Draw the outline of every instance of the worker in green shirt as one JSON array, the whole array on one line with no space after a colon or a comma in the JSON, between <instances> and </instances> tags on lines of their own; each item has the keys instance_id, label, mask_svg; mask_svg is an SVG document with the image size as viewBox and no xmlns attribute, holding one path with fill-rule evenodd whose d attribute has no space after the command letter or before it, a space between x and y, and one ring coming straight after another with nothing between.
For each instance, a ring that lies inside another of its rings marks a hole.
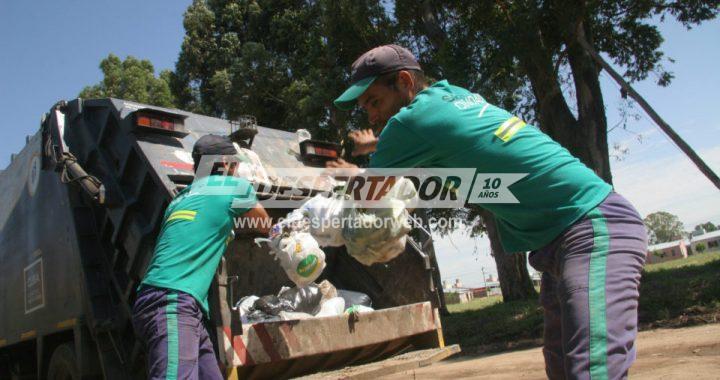
<instances>
[{"instance_id":1,"label":"worker in green shirt","mask_svg":"<svg viewBox=\"0 0 720 380\"><path fill-rule=\"evenodd\" d=\"M267 234L270 227L270 220L264 208L259 204L253 186L245 179L227 175L237 150L228 138L214 135L206 135L197 140L193 149L196 177L193 183L178 194L167 207L153 257L140 287L133 309L133 326L146 347L148 379L223 379L206 326L209 311L207 297L212 280L228 244L234 236L235 218L253 219L247 225L253 226L258 233ZM226 175L213 175L210 171L219 165ZM198 170L202 162L212 166Z\"/></svg>"},{"instance_id":2,"label":"worker in green shirt","mask_svg":"<svg viewBox=\"0 0 720 380\"><path fill-rule=\"evenodd\" d=\"M339 109L348 110L358 105L366 111L374 131L358 131L350 134L357 148L354 154L370 154L370 168L474 168L477 173L528 173L525 177L508 187L519 202L508 204L487 203L481 206L495 215L502 245L507 252L530 252L530 264L542 273L541 302L544 309L544 354L548 378L594 379L625 377L634 359L640 274L646 255L646 231L641 218L631 204L564 148L535 127L489 103L481 96L442 80L429 86L415 57L405 48L395 45L384 45L366 52L352 64L351 86L334 102ZM355 166L342 160L327 163L330 168L349 168Z\"/></svg>"}]
</instances>

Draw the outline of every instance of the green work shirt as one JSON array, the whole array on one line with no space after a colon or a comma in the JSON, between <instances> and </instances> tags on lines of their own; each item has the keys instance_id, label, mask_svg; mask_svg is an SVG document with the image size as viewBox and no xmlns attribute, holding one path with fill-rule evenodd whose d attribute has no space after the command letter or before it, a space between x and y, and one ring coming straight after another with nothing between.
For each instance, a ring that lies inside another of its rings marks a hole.
<instances>
[{"instance_id":1,"label":"green work shirt","mask_svg":"<svg viewBox=\"0 0 720 380\"><path fill-rule=\"evenodd\" d=\"M479 95L441 80L418 94L414 100L390 119L379 137L376 152L371 156L369 166L379 168L475 168L477 173L529 173L526 177L511 185L509 189L519 202L515 204L484 204L480 205L496 216L500 239L505 250L509 252L520 252L538 249L548 244L564 230L604 200L612 188L559 144L535 127L526 124L506 111L488 103Z\"/></svg>"},{"instance_id":2,"label":"green work shirt","mask_svg":"<svg viewBox=\"0 0 720 380\"><path fill-rule=\"evenodd\" d=\"M213 175L197 179L177 195L167 208L152 260L142 283L144 285L177 290L190 294L198 301L206 315L208 311L207 296L211 282L223 254L233 235L234 218L239 217L251 209L257 202L256 194L251 184L245 179L223 176Z\"/></svg>"}]
</instances>

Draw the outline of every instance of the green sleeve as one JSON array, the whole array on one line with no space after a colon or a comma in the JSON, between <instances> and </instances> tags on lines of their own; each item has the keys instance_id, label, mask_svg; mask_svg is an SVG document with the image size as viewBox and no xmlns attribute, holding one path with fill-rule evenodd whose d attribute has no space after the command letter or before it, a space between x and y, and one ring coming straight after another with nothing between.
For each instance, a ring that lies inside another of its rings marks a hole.
<instances>
[{"instance_id":1,"label":"green sleeve","mask_svg":"<svg viewBox=\"0 0 720 380\"><path fill-rule=\"evenodd\" d=\"M420 167L430 162L433 156L433 148L430 143L399 121L393 118L380 134L376 150L370 157L369 167L374 168L409 168Z\"/></svg>"},{"instance_id":2,"label":"green sleeve","mask_svg":"<svg viewBox=\"0 0 720 380\"><path fill-rule=\"evenodd\" d=\"M243 178L239 178L238 182L232 195L231 208L231 213L236 217L243 215L255 206L257 202L257 195L251 183Z\"/></svg>"}]
</instances>

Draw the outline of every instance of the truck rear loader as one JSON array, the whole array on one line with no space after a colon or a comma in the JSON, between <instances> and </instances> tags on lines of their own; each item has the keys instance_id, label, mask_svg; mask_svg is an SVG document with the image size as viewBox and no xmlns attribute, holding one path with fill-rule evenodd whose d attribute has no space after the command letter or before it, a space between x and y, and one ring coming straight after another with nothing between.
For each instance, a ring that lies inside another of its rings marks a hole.
<instances>
[{"instance_id":1,"label":"truck rear loader","mask_svg":"<svg viewBox=\"0 0 720 380\"><path fill-rule=\"evenodd\" d=\"M136 291L151 258L165 209L172 198L194 179L191 151L194 141L206 134L231 135L240 145L255 152L265 168L301 168L313 164L302 156L295 133L257 126L252 117L234 121L115 99L59 101L43 118L40 129L0 174L0 333L0 379L73 379L90 378L123 379L145 377L144 350L129 321ZM336 369L341 371L313 375L317 377L373 377L430 363L458 351L457 347L444 347L438 310L444 308L432 240L424 227L412 232L405 253L387 263L365 267L349 256L343 247L326 249L327 267L318 281L327 279L339 289L359 291L369 295L376 310L371 313L243 325L234 306L241 296L273 294L290 283L282 269L273 262L265 247L256 246L249 236L238 235L228 247L211 287L209 327L220 363L228 378L288 378ZM279 183L260 196L277 196L287 191ZM284 217L290 209L269 209L272 218ZM414 214L421 222L427 216L421 209Z\"/></svg>"}]
</instances>

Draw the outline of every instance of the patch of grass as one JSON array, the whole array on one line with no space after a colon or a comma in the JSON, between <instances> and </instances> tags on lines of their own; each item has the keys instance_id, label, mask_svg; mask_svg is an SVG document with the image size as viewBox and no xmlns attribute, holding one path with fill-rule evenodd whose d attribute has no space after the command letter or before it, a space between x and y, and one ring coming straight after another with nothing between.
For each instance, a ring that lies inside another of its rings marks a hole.
<instances>
[{"instance_id":1,"label":"patch of grass","mask_svg":"<svg viewBox=\"0 0 720 380\"><path fill-rule=\"evenodd\" d=\"M467 303L460 303L456 304L448 305L448 310L452 313L459 313L459 312L476 310L485 308L496 304L502 302L502 296L492 296L488 297L482 298L477 298Z\"/></svg>"},{"instance_id":2,"label":"patch of grass","mask_svg":"<svg viewBox=\"0 0 720 380\"><path fill-rule=\"evenodd\" d=\"M460 344L465 353L488 351L495 351L515 347L529 340L535 340L542 336L542 311L537 300L502 302L502 296L476 299L466 304L449 305L450 315L443 317L443 326L446 342L450 344Z\"/></svg>"},{"instance_id":3,"label":"patch of grass","mask_svg":"<svg viewBox=\"0 0 720 380\"><path fill-rule=\"evenodd\" d=\"M711 262L720 259L720 250L715 250L710 252L695 254L685 259L681 259L653 264L649 264L644 267L644 271L649 273L672 269L694 266L703 265Z\"/></svg>"},{"instance_id":4,"label":"patch of grass","mask_svg":"<svg viewBox=\"0 0 720 380\"><path fill-rule=\"evenodd\" d=\"M691 256L687 259L648 265L644 268L640 291L639 319L641 329L660 327L684 326L701 323L720 322L720 250ZM450 344L461 344L465 353L487 352L539 344L542 337L543 325L543 313L537 299L504 303L501 296L476 299L466 304L448 305L450 315L443 317L443 326L446 342Z\"/></svg>"},{"instance_id":5,"label":"patch of grass","mask_svg":"<svg viewBox=\"0 0 720 380\"><path fill-rule=\"evenodd\" d=\"M693 255L687 259L648 265L644 271L640 289L640 300L639 319L641 327L650 328L660 326L679 326L720 321L720 251Z\"/></svg>"}]
</instances>

